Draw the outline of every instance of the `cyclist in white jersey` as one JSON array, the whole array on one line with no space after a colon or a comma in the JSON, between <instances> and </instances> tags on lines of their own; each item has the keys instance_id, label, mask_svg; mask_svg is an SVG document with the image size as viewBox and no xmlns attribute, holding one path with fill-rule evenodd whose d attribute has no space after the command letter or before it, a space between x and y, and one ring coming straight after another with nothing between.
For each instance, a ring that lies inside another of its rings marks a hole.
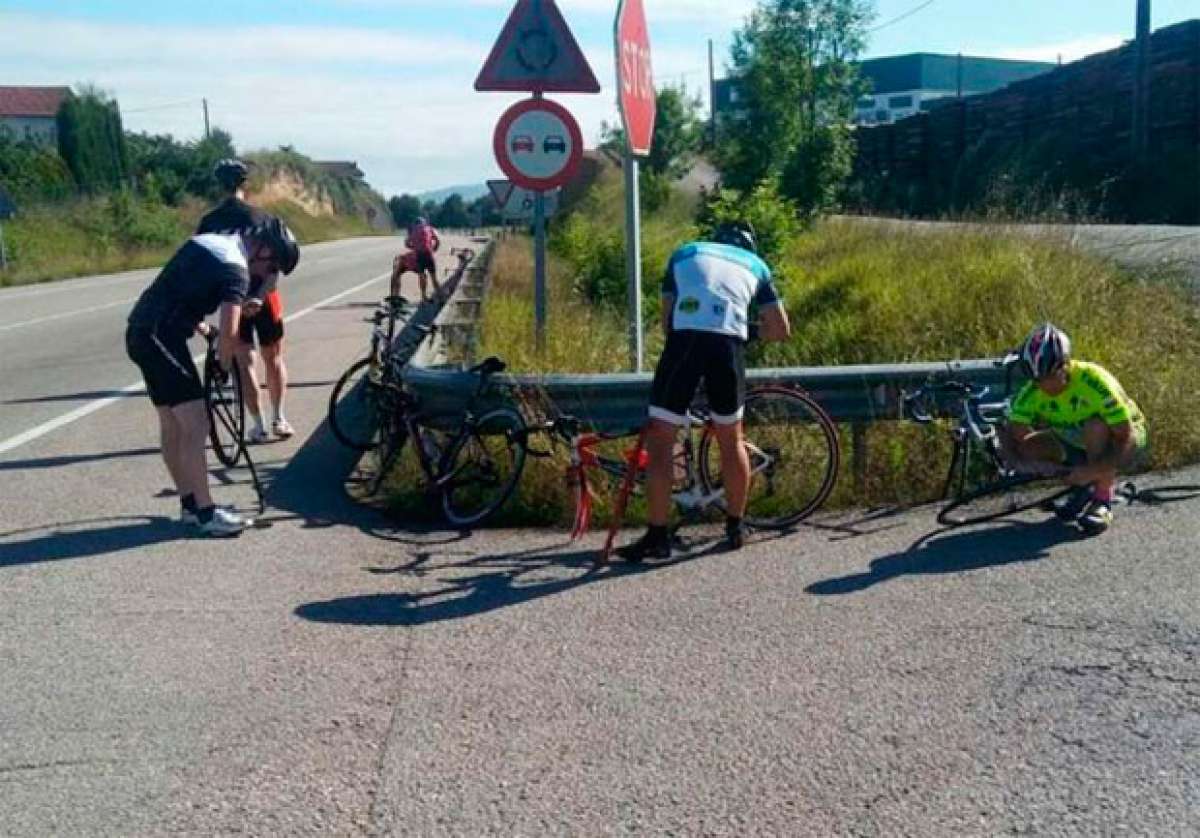
<instances>
[{"instance_id":1,"label":"cyclist in white jersey","mask_svg":"<svg viewBox=\"0 0 1200 838\"><path fill-rule=\"evenodd\" d=\"M649 457L646 486L650 525L644 537L618 550L618 554L629 561L639 561L646 557L667 558L672 554L668 528L674 443L702 379L721 454L721 470L727 506L726 537L729 549L739 549L745 541L743 518L750 476L749 459L745 449L742 422L745 388L745 344L754 336L770 341L787 340L791 328L766 263L758 255L753 228L745 222L719 225L709 240L682 245L670 258L662 291L663 324L668 337L653 380L645 444ZM751 308L757 308L761 325L756 330L751 323Z\"/></svg>"}]
</instances>

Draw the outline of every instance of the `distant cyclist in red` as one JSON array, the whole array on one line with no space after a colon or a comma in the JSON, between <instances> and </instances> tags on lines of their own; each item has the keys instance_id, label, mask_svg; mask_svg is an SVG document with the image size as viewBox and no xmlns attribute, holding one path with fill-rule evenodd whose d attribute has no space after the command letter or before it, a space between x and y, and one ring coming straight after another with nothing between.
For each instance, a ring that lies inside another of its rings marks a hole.
<instances>
[{"instance_id":1,"label":"distant cyclist in red","mask_svg":"<svg viewBox=\"0 0 1200 838\"><path fill-rule=\"evenodd\" d=\"M423 303L429 299L427 291L427 278L432 283L434 295L440 295L441 287L437 280L437 271L434 253L441 245L436 231L426 218L419 216L409 228L405 244L416 256L421 296Z\"/></svg>"}]
</instances>

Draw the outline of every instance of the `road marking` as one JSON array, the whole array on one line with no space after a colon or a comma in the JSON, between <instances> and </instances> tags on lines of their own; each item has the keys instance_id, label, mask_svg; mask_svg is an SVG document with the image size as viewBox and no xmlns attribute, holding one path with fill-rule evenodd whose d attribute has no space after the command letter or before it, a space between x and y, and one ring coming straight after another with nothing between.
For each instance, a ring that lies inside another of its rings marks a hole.
<instances>
[{"instance_id":1,"label":"road marking","mask_svg":"<svg viewBox=\"0 0 1200 838\"><path fill-rule=\"evenodd\" d=\"M127 304L138 298L134 297L121 300L107 304L74 311L56 314L8 325L0 326L0 332L57 320L81 314L89 313Z\"/></svg>"},{"instance_id":2,"label":"road marking","mask_svg":"<svg viewBox=\"0 0 1200 838\"><path fill-rule=\"evenodd\" d=\"M116 396L110 396L91 402L6 440L0 441L0 454L4 454L76 421L119 401L129 394L145 390L144 382L138 381L121 388ZM336 301L390 277L389 271L332 296L285 318L285 322L292 322ZM194 360L201 360L204 355L197 355Z\"/></svg>"},{"instance_id":3,"label":"road marking","mask_svg":"<svg viewBox=\"0 0 1200 838\"><path fill-rule=\"evenodd\" d=\"M25 290L9 289L0 289L0 301L5 301L42 296L53 294L107 287L140 280L144 281L146 274L156 272L157 268L148 268L115 275L103 275L109 280L105 281L92 279L87 281L71 280L64 280L40 284L38 288Z\"/></svg>"}]
</instances>

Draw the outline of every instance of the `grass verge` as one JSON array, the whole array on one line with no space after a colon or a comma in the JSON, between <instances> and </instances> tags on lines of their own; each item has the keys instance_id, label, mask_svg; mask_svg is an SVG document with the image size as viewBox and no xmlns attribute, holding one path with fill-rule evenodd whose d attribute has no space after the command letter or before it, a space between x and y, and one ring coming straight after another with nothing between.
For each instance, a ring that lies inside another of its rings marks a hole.
<instances>
[{"instance_id":1,"label":"grass verge","mask_svg":"<svg viewBox=\"0 0 1200 838\"><path fill-rule=\"evenodd\" d=\"M1073 335L1076 357L1102 363L1119 378L1150 420L1153 468L1170 468L1200 461L1200 395L1189 380L1200 361L1200 321L1190 291L1159 276L1151 281L1057 242L993 228L911 233L840 220L824 222L790 242L776 268L795 334L787 343L751 347L752 366L829 365L939 360L996 356L1018 343L1034 323L1050 319ZM527 239L501 241L493 266L494 276L482 319L480 353L504 356L514 372L608 372L626 369L624 312L587 304L580 292L580 266L560 258L551 258L548 273L551 304L545 357L533 353L532 262ZM830 507L917 503L937 498L949 463L951 444L947 428L884 420L865 427L866 473L858 482L851 472L851 428L841 428L843 467ZM566 525L574 505L564 480L565 456L548 461L530 460L517 497L502 512L496 523ZM651 363L661 350L661 328L654 318L645 326ZM692 233L687 224L674 224L680 243ZM601 497L595 521L603 524L605 507ZM657 305L645 306L656 318Z\"/></svg>"}]
</instances>

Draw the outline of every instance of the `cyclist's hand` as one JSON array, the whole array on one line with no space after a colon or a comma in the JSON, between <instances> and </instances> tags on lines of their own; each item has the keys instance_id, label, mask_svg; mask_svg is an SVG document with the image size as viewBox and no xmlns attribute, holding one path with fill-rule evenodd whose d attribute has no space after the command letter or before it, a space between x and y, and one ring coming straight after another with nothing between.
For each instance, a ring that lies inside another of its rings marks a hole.
<instances>
[{"instance_id":1,"label":"cyclist's hand","mask_svg":"<svg viewBox=\"0 0 1200 838\"><path fill-rule=\"evenodd\" d=\"M262 305L262 300L251 298L246 301L243 307L243 314L249 317L254 317L261 311Z\"/></svg>"},{"instance_id":2,"label":"cyclist's hand","mask_svg":"<svg viewBox=\"0 0 1200 838\"><path fill-rule=\"evenodd\" d=\"M748 324L748 341L755 341L759 339L760 335L760 323L757 321L753 321Z\"/></svg>"},{"instance_id":3,"label":"cyclist's hand","mask_svg":"<svg viewBox=\"0 0 1200 838\"><path fill-rule=\"evenodd\" d=\"M214 336L216 329L203 320L196 326L196 332L200 335L206 338Z\"/></svg>"}]
</instances>

